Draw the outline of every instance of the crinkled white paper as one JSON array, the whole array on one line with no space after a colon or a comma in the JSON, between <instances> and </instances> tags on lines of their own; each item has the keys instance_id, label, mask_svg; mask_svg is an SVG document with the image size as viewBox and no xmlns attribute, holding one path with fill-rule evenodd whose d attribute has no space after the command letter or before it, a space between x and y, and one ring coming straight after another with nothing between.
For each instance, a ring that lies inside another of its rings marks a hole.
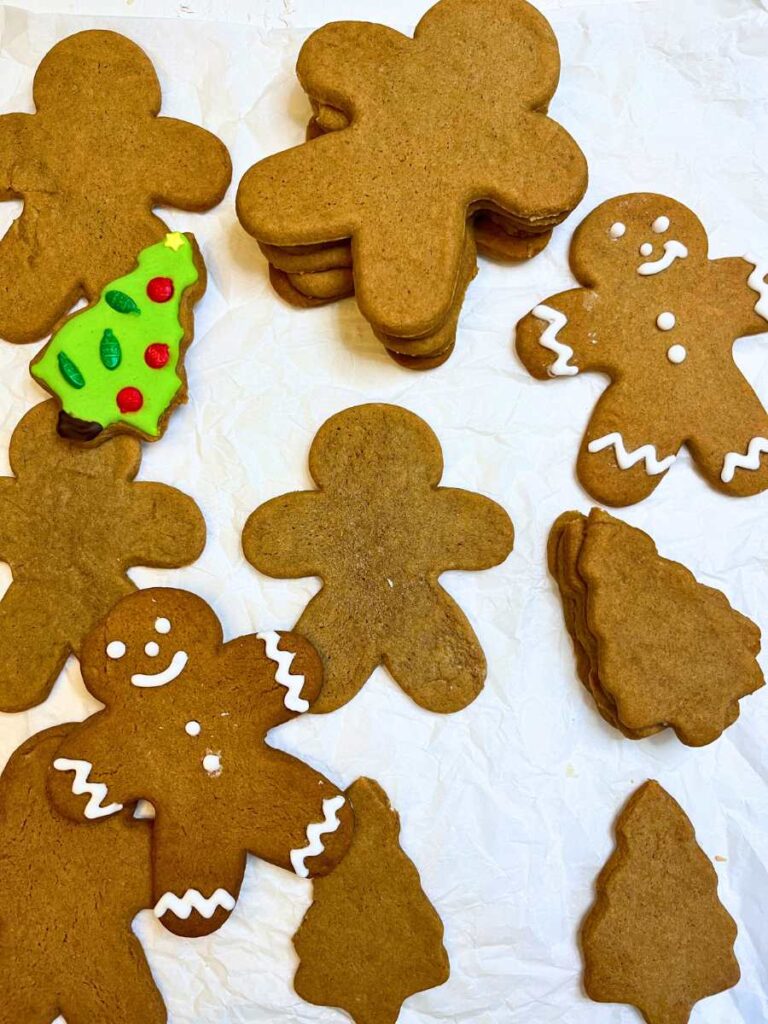
<instances>
[{"instance_id":1,"label":"crinkled white paper","mask_svg":"<svg viewBox=\"0 0 768 1024\"><path fill-rule=\"evenodd\" d=\"M326 417L352 404L374 400L400 403L426 418L443 442L446 483L487 493L508 508L517 529L516 548L505 565L485 573L449 574L443 580L467 612L486 651L490 670L485 691L469 709L445 718L418 709L380 669L354 701L333 715L305 718L275 732L273 739L346 786L362 774L378 778L402 815L402 843L421 871L423 885L444 920L453 973L447 985L407 1001L402 1024L631 1024L640 1020L633 1008L592 1004L581 992L577 928L592 899L592 882L612 847L611 822L633 788L654 776L683 804L718 872L722 899L738 922L742 980L734 990L698 1004L695 1024L762 1024L768 1017L768 690L744 700L740 719L716 744L689 750L668 734L632 743L602 721L576 678L571 648L545 558L546 533L560 511L591 505L572 472L579 440L604 381L592 375L543 383L530 379L513 354L514 324L531 306L571 283L566 257L569 234L587 211L607 197L636 189L669 193L697 210L710 233L712 256L768 251L768 5L760 0L660 0L604 3L542 2L560 40L564 71L551 111L581 143L592 168L589 195L543 254L524 267L482 264L464 304L455 355L434 373L409 373L390 362L351 302L300 312L281 304L268 286L264 260L234 218L234 185L219 210L202 216L168 213L171 226L196 232L208 263L210 282L187 361L191 399L173 418L164 441L147 448L140 477L176 484L196 497L208 522L208 546L196 566L177 572L135 571L137 583L189 586L211 602L229 634L292 625L318 582L266 580L243 560L239 531L250 511L269 497L310 484L305 462L312 437ZM252 161L301 140L309 109L292 71L306 32L333 17L367 17L409 31L428 5L427 0L245 0L172 3L168 0L70 0L85 16L0 9L0 111L31 110L31 74L53 42L83 27L109 27L127 33L151 55L164 88L164 113L203 124L223 138L234 156L235 184ZM144 912L136 921L174 1024L268 1024L343 1021L339 1011L305 1005L291 989L296 960L290 940L310 899L310 883L252 860L238 909L218 935L194 942L174 938ZM722 589L734 605L768 629L768 493L741 501L715 494L682 456L652 498L620 514L653 535L663 554L686 563L702 581ZM95 710L72 661L46 704L26 714L0 717L0 762L32 732ZM0 346L0 472L7 472L6 440L24 410L42 397L26 370L38 346ZM768 405L768 335L739 343L737 361ZM18 205L2 203L3 230Z\"/></svg>"}]
</instances>

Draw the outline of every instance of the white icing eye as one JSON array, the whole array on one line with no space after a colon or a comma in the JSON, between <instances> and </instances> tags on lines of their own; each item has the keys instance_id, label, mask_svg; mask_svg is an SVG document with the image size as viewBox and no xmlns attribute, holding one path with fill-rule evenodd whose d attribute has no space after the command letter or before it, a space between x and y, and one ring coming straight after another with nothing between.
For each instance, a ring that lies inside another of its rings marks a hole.
<instances>
[{"instance_id":1,"label":"white icing eye","mask_svg":"<svg viewBox=\"0 0 768 1024\"><path fill-rule=\"evenodd\" d=\"M610 237L614 239L619 239L625 234L626 230L626 226L620 222L616 222L611 226L610 231Z\"/></svg>"},{"instance_id":2,"label":"white icing eye","mask_svg":"<svg viewBox=\"0 0 768 1024\"><path fill-rule=\"evenodd\" d=\"M221 760L220 755L211 753L205 755L202 761L202 765L205 771L210 774L214 774L221 771Z\"/></svg>"},{"instance_id":3,"label":"white icing eye","mask_svg":"<svg viewBox=\"0 0 768 1024\"><path fill-rule=\"evenodd\" d=\"M664 216L660 216L652 223L652 230L656 233L664 233L670 228L670 221L668 217Z\"/></svg>"},{"instance_id":4,"label":"white icing eye","mask_svg":"<svg viewBox=\"0 0 768 1024\"><path fill-rule=\"evenodd\" d=\"M676 318L673 313L666 311L659 314L656 321L657 327L663 331L668 331L674 328L676 324Z\"/></svg>"},{"instance_id":5,"label":"white icing eye","mask_svg":"<svg viewBox=\"0 0 768 1024\"><path fill-rule=\"evenodd\" d=\"M641 256L647 257L653 253L653 245L649 242L644 242L640 247L639 251Z\"/></svg>"},{"instance_id":6,"label":"white icing eye","mask_svg":"<svg viewBox=\"0 0 768 1024\"><path fill-rule=\"evenodd\" d=\"M185 726L185 731L189 736L194 737L199 735L201 731L201 727L200 723L194 720L188 721Z\"/></svg>"},{"instance_id":7,"label":"white icing eye","mask_svg":"<svg viewBox=\"0 0 768 1024\"><path fill-rule=\"evenodd\" d=\"M667 352L667 356L670 362L674 364L680 364L687 358L687 351L684 346L677 344L670 347Z\"/></svg>"},{"instance_id":8,"label":"white icing eye","mask_svg":"<svg viewBox=\"0 0 768 1024\"><path fill-rule=\"evenodd\" d=\"M155 620L154 628L157 633L166 634L171 631L171 624L170 620L164 617L160 617Z\"/></svg>"},{"instance_id":9,"label":"white icing eye","mask_svg":"<svg viewBox=\"0 0 768 1024\"><path fill-rule=\"evenodd\" d=\"M145 645L144 650L145 654L150 657L156 657L159 653L160 648L158 644L154 641L150 641Z\"/></svg>"},{"instance_id":10,"label":"white icing eye","mask_svg":"<svg viewBox=\"0 0 768 1024\"><path fill-rule=\"evenodd\" d=\"M110 659L117 660L123 657L126 652L126 645L122 641L114 640L109 643L106 648L106 654Z\"/></svg>"}]
</instances>

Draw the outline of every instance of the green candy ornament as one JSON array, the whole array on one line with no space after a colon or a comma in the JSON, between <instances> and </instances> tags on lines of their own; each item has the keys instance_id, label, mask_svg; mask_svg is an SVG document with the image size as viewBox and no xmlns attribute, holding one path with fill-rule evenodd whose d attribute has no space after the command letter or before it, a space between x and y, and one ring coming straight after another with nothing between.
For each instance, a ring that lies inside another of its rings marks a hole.
<instances>
[{"instance_id":1,"label":"green candy ornament","mask_svg":"<svg viewBox=\"0 0 768 1024\"><path fill-rule=\"evenodd\" d=\"M32 375L61 405L57 429L60 436L86 443L98 443L115 433L131 433L150 441L161 438L173 407L186 399L186 377L182 360L193 336L193 306L205 291L206 269L193 235L171 231L163 240L140 251L135 269L107 285L96 302L65 318L30 367Z\"/></svg>"}]
</instances>

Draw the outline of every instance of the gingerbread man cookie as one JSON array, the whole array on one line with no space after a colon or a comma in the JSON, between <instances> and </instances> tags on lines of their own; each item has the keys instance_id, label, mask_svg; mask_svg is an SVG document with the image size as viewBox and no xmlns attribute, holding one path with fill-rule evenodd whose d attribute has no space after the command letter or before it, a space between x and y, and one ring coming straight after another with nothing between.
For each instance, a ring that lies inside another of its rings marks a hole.
<instances>
[{"instance_id":1,"label":"gingerbread man cookie","mask_svg":"<svg viewBox=\"0 0 768 1024\"><path fill-rule=\"evenodd\" d=\"M349 123L290 150L262 160L245 174L238 189L237 210L242 225L261 243L290 249L351 239L355 291L360 310L376 331L403 339L431 336L448 319L457 291L468 220L478 210L498 211L520 229L541 234L564 219L584 194L587 176L584 156L567 132L544 113L558 83L560 66L557 42L547 20L525 0L442 0L423 16L411 38L385 26L361 22L332 22L310 35L299 55L296 74L310 98L340 110Z\"/></svg>"},{"instance_id":2,"label":"gingerbread man cookie","mask_svg":"<svg viewBox=\"0 0 768 1024\"><path fill-rule=\"evenodd\" d=\"M117 813L123 806L142 799L154 805L153 849L155 914L170 931L193 938L219 929L234 908L240 890L248 852L304 877L326 874L343 857L351 840L353 817L348 801L332 783L297 759L266 744L266 732L308 709L322 685L322 668L312 645L297 634L269 632L240 637L224 644L219 621L205 602L187 591L148 588L120 601L84 642L81 658L83 677L90 692L107 706L70 735L54 757L49 781L54 802L70 817L96 819Z\"/></svg>"},{"instance_id":3,"label":"gingerbread man cookie","mask_svg":"<svg viewBox=\"0 0 768 1024\"><path fill-rule=\"evenodd\" d=\"M84 30L61 41L45 56L36 73L32 90L37 113L0 116L0 200L23 199L24 209L0 243L0 337L15 343L31 342L48 334L80 297L94 302L105 283L129 271L141 250L164 237L168 229L151 210L161 205L196 211L208 210L222 199L231 178L231 163L225 147L214 135L192 124L158 115L161 103L160 85L150 60L137 45L116 32Z\"/></svg>"},{"instance_id":4,"label":"gingerbread man cookie","mask_svg":"<svg viewBox=\"0 0 768 1024\"><path fill-rule=\"evenodd\" d=\"M242 534L245 555L256 568L270 576L293 578L318 575L325 585L303 612L296 629L311 640L324 660L325 685L312 711L331 712L352 699L378 665L383 663L410 698L429 710L445 713L459 710L475 699L485 682L486 662L478 640L460 608L438 583L439 574L452 569L479 570L501 563L512 549L514 533L508 514L491 499L468 491L438 486L444 468L439 441L425 422L405 409L381 403L350 408L330 418L319 430L310 450L309 469L319 489L274 498L252 513Z\"/></svg>"},{"instance_id":5,"label":"gingerbread man cookie","mask_svg":"<svg viewBox=\"0 0 768 1024\"><path fill-rule=\"evenodd\" d=\"M729 495L752 495L768 487L768 414L732 359L734 340L768 330L768 264L737 257L709 260L707 235L697 217L682 204L661 195L639 193L607 201L592 212L574 233L569 257L574 274L582 286L546 299L517 324L517 351L528 370L537 378L568 377L585 370L606 373L612 381L597 404L578 455L577 472L586 490L603 504L624 505L644 499L656 488L685 444L706 480Z\"/></svg>"},{"instance_id":6,"label":"gingerbread man cookie","mask_svg":"<svg viewBox=\"0 0 768 1024\"><path fill-rule=\"evenodd\" d=\"M0 558L10 566L14 581L0 601L0 711L20 711L44 701L70 652L77 654L86 634L118 599L136 589L125 570L136 565L174 568L193 562L205 544L205 521L191 497L162 483L133 482L140 466L141 443L131 437L116 437L95 448L84 448L58 437L56 403L48 400L29 411L16 427L10 443L10 464L15 477L0 478Z\"/></svg>"},{"instance_id":7,"label":"gingerbread man cookie","mask_svg":"<svg viewBox=\"0 0 768 1024\"><path fill-rule=\"evenodd\" d=\"M130 928L137 912L151 906L151 829L147 822L133 820L129 809L102 826L74 823L55 811L48 798L46 780L55 751L74 727L64 724L34 736L14 753L0 778L0 972L3 982L0 1003L0 1024L50 1024L60 1014L73 1024L139 1024L166 1024L166 1010L141 946Z\"/></svg>"}]
</instances>

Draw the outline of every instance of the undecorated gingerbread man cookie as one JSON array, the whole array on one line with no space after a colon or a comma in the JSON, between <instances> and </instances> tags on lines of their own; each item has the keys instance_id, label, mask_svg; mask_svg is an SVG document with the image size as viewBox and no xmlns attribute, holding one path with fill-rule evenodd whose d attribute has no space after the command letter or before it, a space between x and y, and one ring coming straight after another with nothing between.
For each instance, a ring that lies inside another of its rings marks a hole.
<instances>
[{"instance_id":1,"label":"undecorated gingerbread man cookie","mask_svg":"<svg viewBox=\"0 0 768 1024\"><path fill-rule=\"evenodd\" d=\"M338 788L308 766L265 742L266 732L306 711L322 685L322 667L310 643L296 634L267 632L223 642L221 625L207 603L189 592L170 589L147 589L120 601L87 639L82 650L82 674L89 691L107 706L69 736L53 758L49 780L53 798L64 813L80 820L110 816L134 801L147 800L154 806L153 849L155 914L175 934L194 937L210 933L222 925L234 908L241 887L248 852L304 877L326 874L343 857L352 838L352 807Z\"/></svg>"},{"instance_id":2,"label":"undecorated gingerbread man cookie","mask_svg":"<svg viewBox=\"0 0 768 1024\"><path fill-rule=\"evenodd\" d=\"M528 370L537 378L568 377L583 371L601 371L612 379L595 408L578 456L577 473L586 490L602 504L627 505L649 496L673 464L683 446L687 446L700 471L712 484L727 493L740 496L756 494L768 486L768 414L732 359L735 339L768 331L768 264L738 257L709 260L707 234L696 216L682 204L662 195L639 193L608 200L592 212L575 232L569 254L573 273L582 286L548 298L518 323L517 352Z\"/></svg>"}]
</instances>

